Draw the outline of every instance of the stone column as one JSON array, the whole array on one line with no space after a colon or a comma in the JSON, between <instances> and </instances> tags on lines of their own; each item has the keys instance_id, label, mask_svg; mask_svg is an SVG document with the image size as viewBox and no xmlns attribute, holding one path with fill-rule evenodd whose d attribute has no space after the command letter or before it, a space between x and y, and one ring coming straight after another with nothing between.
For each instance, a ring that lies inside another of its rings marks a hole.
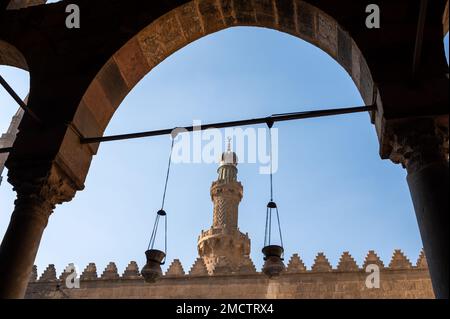
<instances>
[{"instance_id":1,"label":"stone column","mask_svg":"<svg viewBox=\"0 0 450 319\"><path fill-rule=\"evenodd\" d=\"M408 175L407 179L411 194L430 272L436 298L448 298L449 294L449 178L448 145L448 116L439 119L425 118L397 122L389 126L387 131L389 138L389 151L385 156L390 158L393 162L401 164L407 169Z\"/></svg>"},{"instance_id":2,"label":"stone column","mask_svg":"<svg viewBox=\"0 0 450 319\"><path fill-rule=\"evenodd\" d=\"M9 182L13 185L17 195L14 212L11 217L10 223L0 247L0 299L10 299L23 298L25 294L43 232L56 205L72 199L75 194L75 188L71 184L68 179L56 165L52 164L51 169L39 167L39 165L33 166L33 171L29 168L14 169L9 171Z\"/></svg>"}]
</instances>

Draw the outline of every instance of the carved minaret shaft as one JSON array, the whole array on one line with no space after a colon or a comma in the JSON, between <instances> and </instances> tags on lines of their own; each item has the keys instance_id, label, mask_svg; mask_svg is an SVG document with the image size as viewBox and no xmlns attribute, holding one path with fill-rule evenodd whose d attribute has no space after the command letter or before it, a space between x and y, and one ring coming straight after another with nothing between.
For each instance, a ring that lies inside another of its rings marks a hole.
<instances>
[{"instance_id":1,"label":"carved minaret shaft","mask_svg":"<svg viewBox=\"0 0 450 319\"><path fill-rule=\"evenodd\" d=\"M12 147L16 138L18 132L18 128L23 116L24 112L22 109L19 109L14 116L8 129L7 133L0 136L0 148L5 148ZM0 155L0 186L2 182L2 176L9 153L4 153Z\"/></svg>"},{"instance_id":2,"label":"carved minaret shaft","mask_svg":"<svg viewBox=\"0 0 450 319\"><path fill-rule=\"evenodd\" d=\"M199 238L198 249L200 257L204 260L210 274L217 273L221 271L235 271L244 261L250 254L250 240L247 235L240 232L238 226L238 207L243 195L243 188L241 183L237 181L237 157L229 145L228 150L222 155L222 159L218 171L218 179L211 185L211 198L214 204L213 217L213 224L210 230L202 232Z\"/></svg>"}]
</instances>

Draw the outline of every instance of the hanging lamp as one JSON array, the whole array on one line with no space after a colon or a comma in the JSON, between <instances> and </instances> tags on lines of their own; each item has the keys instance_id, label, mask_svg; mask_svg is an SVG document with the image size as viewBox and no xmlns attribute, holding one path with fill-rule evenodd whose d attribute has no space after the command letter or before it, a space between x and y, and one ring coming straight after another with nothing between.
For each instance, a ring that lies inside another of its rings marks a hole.
<instances>
[{"instance_id":1,"label":"hanging lamp","mask_svg":"<svg viewBox=\"0 0 450 319\"><path fill-rule=\"evenodd\" d=\"M162 271L161 266L165 264L167 253L167 214L164 208L170 172L174 142L177 135L177 130L174 130L171 135L172 140L168 166L167 171L162 201L161 209L157 212L155 221L147 250L145 253L147 262L141 272L142 275L147 283L155 283L162 275ZM155 248L155 244L160 223L164 223L164 251Z\"/></svg>"},{"instance_id":2,"label":"hanging lamp","mask_svg":"<svg viewBox=\"0 0 450 319\"><path fill-rule=\"evenodd\" d=\"M264 248L262 250L265 263L263 267L263 273L267 275L270 278L280 275L285 268L284 262L284 250L282 234L279 214L278 207L274 200L273 191L273 167L272 134L272 129L275 122L271 121L266 123L269 127L270 161L270 201L267 205L266 216ZM273 222L274 217L276 217L277 230L278 230L279 241L275 244L272 234Z\"/></svg>"}]
</instances>

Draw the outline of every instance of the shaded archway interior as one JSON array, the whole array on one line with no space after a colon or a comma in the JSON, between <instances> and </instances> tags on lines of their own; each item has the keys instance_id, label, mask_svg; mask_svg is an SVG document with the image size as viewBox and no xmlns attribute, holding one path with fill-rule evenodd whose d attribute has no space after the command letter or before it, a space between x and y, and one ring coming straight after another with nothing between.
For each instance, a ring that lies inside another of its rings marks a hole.
<instances>
[{"instance_id":1,"label":"shaded archway interior","mask_svg":"<svg viewBox=\"0 0 450 319\"><path fill-rule=\"evenodd\" d=\"M97 151L96 145L80 145L80 136L100 136L123 99L140 79L169 55L191 42L211 33L235 26L256 26L270 28L294 35L321 48L342 65L352 77L367 105L376 100L378 109L372 118L378 133L381 157L401 164L408 169L410 187L437 297L448 297L448 154L448 67L443 48L443 12L448 0L429 1L416 84L411 82L416 40L420 1L399 0L395 1L381 0L377 3L384 9L383 28L374 31L364 28L364 12L367 5L364 1L291 0L197 0L137 1L77 0L85 15L84 26L78 33L55 27L55 23L65 21L64 7L68 1L1 12L0 38L23 53L31 73L31 91L29 105L39 116L47 120L47 126L39 128L26 115L8 161L9 179L18 194L13 220L2 243L0 263L0 296L22 296L45 227L55 205L70 201L78 190L82 189L93 156ZM24 67L24 61L15 59L17 52L6 46L11 53L2 58L4 63ZM53 19L41 19L43 13ZM37 196L42 201L29 201ZM446 191L437 194L436 189Z\"/></svg>"}]
</instances>

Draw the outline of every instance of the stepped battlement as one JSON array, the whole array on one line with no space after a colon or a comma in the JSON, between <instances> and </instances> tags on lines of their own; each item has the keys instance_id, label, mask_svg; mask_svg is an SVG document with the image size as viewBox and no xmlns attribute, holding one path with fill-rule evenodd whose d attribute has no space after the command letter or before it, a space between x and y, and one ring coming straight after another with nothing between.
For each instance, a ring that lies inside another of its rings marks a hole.
<instances>
[{"instance_id":1,"label":"stepped battlement","mask_svg":"<svg viewBox=\"0 0 450 319\"><path fill-rule=\"evenodd\" d=\"M66 278L71 274L64 272L58 277L55 265L49 265L39 277L37 267L34 267L27 292L26 297L33 299L90 298L102 299L125 298L201 299L205 298L228 299L250 299L283 298L289 299L314 298L434 298L433 292L424 253L422 252L414 266L401 250L395 250L387 267L374 251L368 252L363 265L359 266L349 252L343 253L336 267L332 266L325 255L319 252L312 266L307 267L298 254L294 254L286 263L286 269L279 277L270 279L257 269L250 257L246 257L237 268L232 267L226 257L218 257L213 272L209 272L203 258L198 258L187 272L179 259L175 259L164 274L156 283L150 284L146 283L140 273L140 268L136 262L131 262L123 271L119 271L115 263L111 262L102 271L98 271L97 266L92 262L79 274L80 280L79 288L71 289L67 287ZM380 287L373 289L367 286L367 280L371 273L365 271L369 265L378 265L380 272Z\"/></svg>"},{"instance_id":2,"label":"stepped battlement","mask_svg":"<svg viewBox=\"0 0 450 319\"><path fill-rule=\"evenodd\" d=\"M381 271L412 270L429 270L423 250L414 266L401 250L395 250L390 262L387 267L374 251L369 251L362 266L359 266L349 252L344 252L339 261L337 267L333 267L326 257L324 253L319 253L311 267L307 268L299 255L295 254L288 260L284 275L303 273L330 273L361 272L366 273L367 266L372 265L378 265ZM261 271L257 271L252 260L249 257L244 260L236 271L226 271L227 262L226 258L221 258L216 269L220 268L220 271L208 272L202 258L198 258L186 273L180 259L174 259L161 279L165 278L211 276L232 276L247 275L251 274L264 276ZM120 274L115 262L109 263L105 268L102 273L98 273L98 269L95 263L91 263L85 267L80 276L81 281L104 280L111 281L124 279L125 280L143 280L138 264L133 260ZM55 266L51 263L39 277L37 268L35 265L29 283L44 282L57 282L65 280L67 274L64 270L58 278Z\"/></svg>"}]
</instances>

